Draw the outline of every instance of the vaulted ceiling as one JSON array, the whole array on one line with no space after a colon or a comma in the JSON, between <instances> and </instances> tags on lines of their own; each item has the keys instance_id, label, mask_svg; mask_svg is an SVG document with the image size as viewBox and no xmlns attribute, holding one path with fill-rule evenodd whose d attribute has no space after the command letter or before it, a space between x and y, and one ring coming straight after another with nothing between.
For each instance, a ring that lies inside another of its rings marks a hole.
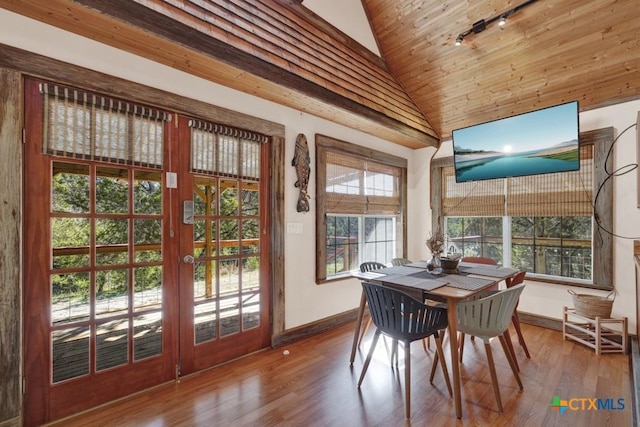
<instances>
[{"instance_id":1,"label":"vaulted ceiling","mask_svg":"<svg viewBox=\"0 0 640 427\"><path fill-rule=\"evenodd\" d=\"M582 110L640 97L640 0L539 0L528 4L511 15L502 28L496 21L481 32L468 35L460 46L455 45L456 37L482 19L488 20L526 2L522 0L398 0L363 0L382 54L392 74L405 89L442 138L449 137L453 129L578 99Z\"/></svg>"},{"instance_id":2,"label":"vaulted ceiling","mask_svg":"<svg viewBox=\"0 0 640 427\"><path fill-rule=\"evenodd\" d=\"M411 148L437 146L453 129L578 99L582 111L640 97L640 0L535 0L509 17L504 28L494 22L481 32L468 35L460 46L455 45L456 37L482 19L487 20L519 5L524 1L494 0L361 0L383 58L374 55L304 7L302 0L29 0L0 0L1 7L122 49L215 82L322 117Z\"/></svg>"}]
</instances>

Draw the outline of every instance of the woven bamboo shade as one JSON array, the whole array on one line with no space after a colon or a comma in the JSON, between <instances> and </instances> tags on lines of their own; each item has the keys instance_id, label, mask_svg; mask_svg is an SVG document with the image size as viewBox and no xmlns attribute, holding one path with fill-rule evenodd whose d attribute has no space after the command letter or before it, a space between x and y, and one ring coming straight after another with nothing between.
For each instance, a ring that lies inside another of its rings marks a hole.
<instances>
[{"instance_id":1,"label":"woven bamboo shade","mask_svg":"<svg viewBox=\"0 0 640 427\"><path fill-rule=\"evenodd\" d=\"M358 214L395 215L400 213L400 168L374 162L358 157L333 151L328 151L326 161L326 193L327 213L342 214Z\"/></svg>"},{"instance_id":2,"label":"woven bamboo shade","mask_svg":"<svg viewBox=\"0 0 640 427\"><path fill-rule=\"evenodd\" d=\"M592 201L593 197L593 145L580 145L580 171L545 174L490 180L456 183L453 165L442 169L443 212L445 216L590 216L593 211Z\"/></svg>"},{"instance_id":3,"label":"woven bamboo shade","mask_svg":"<svg viewBox=\"0 0 640 427\"><path fill-rule=\"evenodd\" d=\"M161 169L163 164L164 122L170 120L171 115L159 110L72 88L43 82L41 88L44 98L43 152L50 155L69 158L75 158L121 164L126 164Z\"/></svg>"},{"instance_id":4,"label":"woven bamboo shade","mask_svg":"<svg viewBox=\"0 0 640 427\"><path fill-rule=\"evenodd\" d=\"M442 168L442 176L443 212L445 216L503 216L505 212L505 180L501 179L456 183L454 167L452 166Z\"/></svg>"},{"instance_id":5,"label":"woven bamboo shade","mask_svg":"<svg viewBox=\"0 0 640 427\"><path fill-rule=\"evenodd\" d=\"M571 172L545 174L511 178L507 179L507 216L587 216L592 215L593 209L592 203L593 171L593 145L581 145L580 150L580 170Z\"/></svg>"},{"instance_id":6,"label":"woven bamboo shade","mask_svg":"<svg viewBox=\"0 0 640 427\"><path fill-rule=\"evenodd\" d=\"M191 171L210 175L236 177L259 180L260 176L260 145L268 141L268 137L261 134L197 120L190 120L189 125L191 132L191 162L190 167Z\"/></svg>"}]
</instances>

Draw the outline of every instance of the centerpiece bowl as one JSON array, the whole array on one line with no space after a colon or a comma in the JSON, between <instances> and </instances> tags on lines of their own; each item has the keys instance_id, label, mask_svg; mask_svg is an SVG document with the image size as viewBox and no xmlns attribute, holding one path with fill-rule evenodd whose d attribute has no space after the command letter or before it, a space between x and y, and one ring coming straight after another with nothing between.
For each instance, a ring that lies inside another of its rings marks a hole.
<instances>
[{"instance_id":1,"label":"centerpiece bowl","mask_svg":"<svg viewBox=\"0 0 640 427\"><path fill-rule=\"evenodd\" d=\"M458 272L457 268L460 261L460 258L452 258L444 256L446 257L440 257L443 272L446 273L456 273Z\"/></svg>"}]
</instances>

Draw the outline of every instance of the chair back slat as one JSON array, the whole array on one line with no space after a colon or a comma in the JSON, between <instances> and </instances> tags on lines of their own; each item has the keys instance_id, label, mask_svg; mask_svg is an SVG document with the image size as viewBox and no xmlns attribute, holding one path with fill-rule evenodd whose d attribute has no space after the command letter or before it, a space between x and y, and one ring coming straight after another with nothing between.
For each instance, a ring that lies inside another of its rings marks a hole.
<instances>
[{"instance_id":1,"label":"chair back slat","mask_svg":"<svg viewBox=\"0 0 640 427\"><path fill-rule=\"evenodd\" d=\"M386 268L386 265L382 263L373 261L367 261L369 262L364 262L360 264L360 268L361 272L367 272L376 270L384 268Z\"/></svg>"},{"instance_id":2,"label":"chair back slat","mask_svg":"<svg viewBox=\"0 0 640 427\"><path fill-rule=\"evenodd\" d=\"M520 284L523 283L527 272L526 270L521 270L521 271L517 273L514 277L506 280L507 286L509 288Z\"/></svg>"},{"instance_id":3,"label":"chair back slat","mask_svg":"<svg viewBox=\"0 0 640 427\"><path fill-rule=\"evenodd\" d=\"M501 335L508 327L514 310L525 285L521 284L502 291L496 292L489 296L479 299L460 302L457 306L458 325L460 331L464 333L481 337L491 337Z\"/></svg>"},{"instance_id":4,"label":"chair back slat","mask_svg":"<svg viewBox=\"0 0 640 427\"><path fill-rule=\"evenodd\" d=\"M405 265L411 263L411 260L410 260L406 258L393 258L391 261L392 266L400 266Z\"/></svg>"},{"instance_id":5,"label":"chair back slat","mask_svg":"<svg viewBox=\"0 0 640 427\"><path fill-rule=\"evenodd\" d=\"M383 333L398 339L411 341L423 338L431 335L447 326L447 310L443 307L434 307L426 305L407 294L399 290L380 285L364 282L363 287L373 322L378 329Z\"/></svg>"}]
</instances>

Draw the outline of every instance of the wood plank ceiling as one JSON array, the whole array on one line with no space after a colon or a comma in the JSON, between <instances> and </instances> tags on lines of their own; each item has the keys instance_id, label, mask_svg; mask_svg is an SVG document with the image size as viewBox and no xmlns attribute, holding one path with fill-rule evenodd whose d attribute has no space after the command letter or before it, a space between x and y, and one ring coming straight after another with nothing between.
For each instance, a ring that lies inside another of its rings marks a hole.
<instances>
[{"instance_id":1,"label":"wood plank ceiling","mask_svg":"<svg viewBox=\"0 0 640 427\"><path fill-rule=\"evenodd\" d=\"M640 97L640 0L538 0L510 16L505 27L492 24L483 32L466 37L462 46L454 46L455 38L477 21L490 18L522 3L508 0L361 0L384 59L379 59L304 7L301 0L33 0L0 0L1 7L219 83L380 137L411 148L437 146L453 129L578 99L582 111Z\"/></svg>"},{"instance_id":2,"label":"wood plank ceiling","mask_svg":"<svg viewBox=\"0 0 640 427\"><path fill-rule=\"evenodd\" d=\"M368 15L381 52L391 72L410 95L442 138L449 138L453 129L578 99L582 111L640 97L640 0L538 0L515 12L502 28L495 22L479 33L467 36L460 47L455 45L456 37L482 19L487 20L523 3L523 0L396 0L362 0Z\"/></svg>"}]
</instances>

